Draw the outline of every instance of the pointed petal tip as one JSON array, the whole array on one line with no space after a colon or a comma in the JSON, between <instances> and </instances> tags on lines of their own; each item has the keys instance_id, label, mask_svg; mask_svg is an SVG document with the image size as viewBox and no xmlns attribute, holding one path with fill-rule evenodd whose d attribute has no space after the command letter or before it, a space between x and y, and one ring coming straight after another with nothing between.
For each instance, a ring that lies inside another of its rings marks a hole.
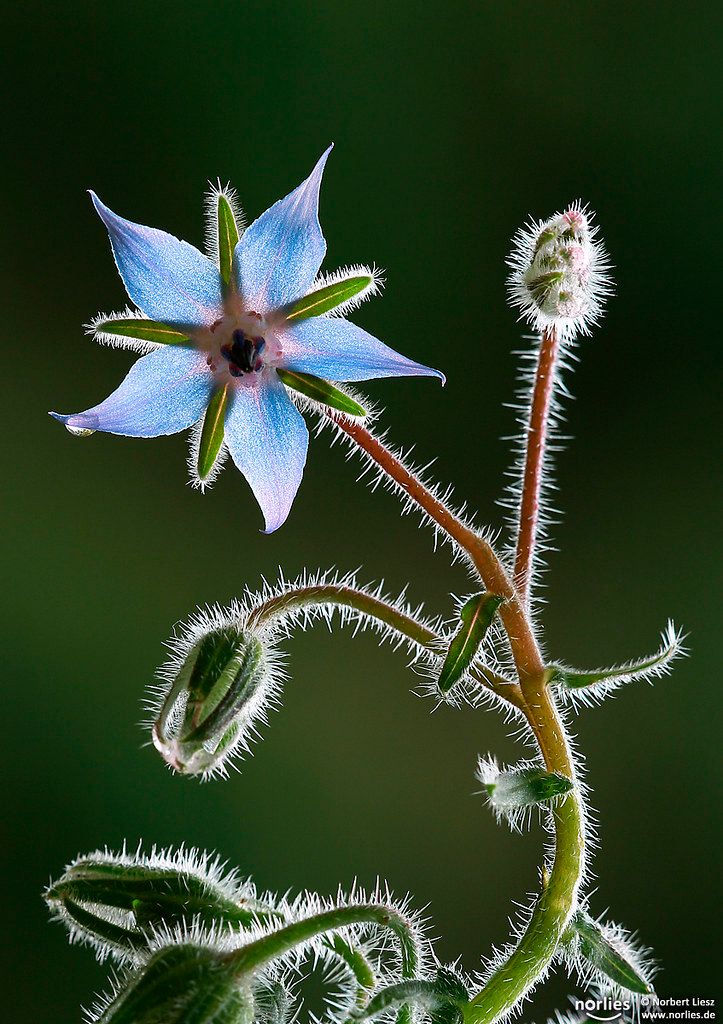
<instances>
[{"instance_id":1,"label":"pointed petal tip","mask_svg":"<svg viewBox=\"0 0 723 1024\"><path fill-rule=\"evenodd\" d=\"M266 524L265 528L258 531L263 535L269 536L274 533L285 523L286 519L277 521L277 519L270 524Z\"/></svg>"}]
</instances>

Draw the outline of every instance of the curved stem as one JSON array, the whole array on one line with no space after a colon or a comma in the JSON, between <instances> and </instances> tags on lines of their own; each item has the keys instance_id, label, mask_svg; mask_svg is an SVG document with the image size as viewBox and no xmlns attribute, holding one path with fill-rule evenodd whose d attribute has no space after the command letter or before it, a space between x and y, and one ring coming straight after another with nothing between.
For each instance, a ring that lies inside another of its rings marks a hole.
<instances>
[{"instance_id":1,"label":"curved stem","mask_svg":"<svg viewBox=\"0 0 723 1024\"><path fill-rule=\"evenodd\" d=\"M251 972L271 961L283 956L298 946L327 933L356 924L374 924L391 929L400 944L401 973L404 978L414 977L419 964L419 954L416 940L410 927L403 917L391 907L381 904L368 903L335 908L289 924L239 949L226 954L226 959L235 966L239 975Z\"/></svg>"},{"instance_id":2,"label":"curved stem","mask_svg":"<svg viewBox=\"0 0 723 1024\"><path fill-rule=\"evenodd\" d=\"M293 588L269 598L258 605L250 612L248 622L250 626L261 627L298 610L332 605L353 610L361 615L369 616L384 624L399 635L441 658L438 634L411 616L383 600L352 586L337 584L315 584ZM481 683L504 699L518 705L516 684L505 679L489 667L478 662L471 667L470 673L475 680Z\"/></svg>"},{"instance_id":3,"label":"curved stem","mask_svg":"<svg viewBox=\"0 0 723 1024\"><path fill-rule=\"evenodd\" d=\"M529 419L527 424L521 500L514 572L515 583L524 603L528 601L539 527L541 496L550 412L555 385L556 367L559 354L559 342L556 330L552 328L543 333L540 344L533 388Z\"/></svg>"},{"instance_id":4,"label":"curved stem","mask_svg":"<svg viewBox=\"0 0 723 1024\"><path fill-rule=\"evenodd\" d=\"M555 855L551 872L519 942L506 961L494 971L481 990L464 1009L465 1024L491 1024L516 1004L533 986L550 965L569 920L576 907L578 889L584 872L585 854L584 813L579 791L576 787L552 808L555 837ZM529 680L524 688L527 716L541 750L547 768L577 781L566 734L543 675L537 682Z\"/></svg>"},{"instance_id":5,"label":"curved stem","mask_svg":"<svg viewBox=\"0 0 723 1024\"><path fill-rule=\"evenodd\" d=\"M538 645L525 613L521 600L502 563L487 540L465 524L442 502L434 496L419 478L375 436L359 422L327 410L326 416L374 462L383 473L428 516L457 545L466 553L487 589L505 599L499 612L509 638L515 662L520 678L541 673L544 667Z\"/></svg>"},{"instance_id":6,"label":"curved stem","mask_svg":"<svg viewBox=\"0 0 723 1024\"><path fill-rule=\"evenodd\" d=\"M451 540L465 551L488 590L505 598L499 611L519 677L519 687L508 688L508 699L524 714L536 739L547 768L576 781L576 775L565 730L547 685L548 676L526 608L526 599L521 596L490 544L467 526L433 494L385 445L361 424L328 411L327 416L367 455L390 480L443 530ZM514 1006L548 969L575 905L584 868L585 832L584 812L577 786L554 807L555 855L550 877L514 950L465 1008L465 1024L491 1024ZM547 401L539 401L538 438L546 438L550 407L552 373L543 365L547 382L538 387L537 376L533 394L547 394ZM538 506L540 474L533 458L532 486L538 488ZM554 335L549 336L546 354L557 357L553 349ZM541 460L544 445L537 448Z\"/></svg>"}]
</instances>

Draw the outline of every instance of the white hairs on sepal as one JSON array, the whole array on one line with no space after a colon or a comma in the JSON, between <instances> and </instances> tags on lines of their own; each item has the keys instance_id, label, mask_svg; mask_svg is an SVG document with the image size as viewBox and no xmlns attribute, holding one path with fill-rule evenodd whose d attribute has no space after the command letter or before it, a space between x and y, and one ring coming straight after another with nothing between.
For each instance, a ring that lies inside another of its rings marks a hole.
<instances>
[{"instance_id":1,"label":"white hairs on sepal","mask_svg":"<svg viewBox=\"0 0 723 1024\"><path fill-rule=\"evenodd\" d=\"M235 189L228 183L224 186L218 178L216 183L210 182L204 197L205 227L204 236L207 254L212 261L218 266L219 262L218 215L218 200L221 195L228 203L231 209L239 234L242 235L245 228L245 218Z\"/></svg>"},{"instance_id":2,"label":"white hairs on sepal","mask_svg":"<svg viewBox=\"0 0 723 1024\"><path fill-rule=\"evenodd\" d=\"M137 309L128 306L124 310L107 314L99 313L83 326L86 334L92 336L94 340L101 344L111 347L130 350L143 355L164 347L163 343L131 337L127 335L114 334L112 328L113 321L130 320L137 320L140 324L151 323L147 317Z\"/></svg>"},{"instance_id":3,"label":"white hairs on sepal","mask_svg":"<svg viewBox=\"0 0 723 1024\"><path fill-rule=\"evenodd\" d=\"M369 266L361 264L355 264L338 270L320 275L314 282L307 294L312 294L321 289L347 280L353 277L366 277L370 279L369 283L355 295L336 306L324 315L331 317L343 316L357 308L366 300L380 293L385 283L383 272L375 266Z\"/></svg>"}]
</instances>

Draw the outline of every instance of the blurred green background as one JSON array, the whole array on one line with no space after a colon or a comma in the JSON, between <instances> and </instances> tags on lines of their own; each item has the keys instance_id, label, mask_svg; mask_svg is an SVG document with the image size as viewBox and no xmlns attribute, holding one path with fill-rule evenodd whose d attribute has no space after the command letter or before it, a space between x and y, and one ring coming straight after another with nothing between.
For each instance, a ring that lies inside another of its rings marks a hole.
<instances>
[{"instance_id":1,"label":"blurred green background","mask_svg":"<svg viewBox=\"0 0 723 1024\"><path fill-rule=\"evenodd\" d=\"M45 414L87 408L116 387L133 357L91 344L80 327L97 311L123 308L125 295L85 190L91 186L118 212L200 243L206 179L231 179L252 218L301 181L330 140L336 142L321 196L329 268L361 260L386 268L387 292L355 314L357 321L412 358L444 368L449 384L410 380L369 384L395 439L415 451L494 525L515 421L509 408L522 330L505 304L504 261L512 234L528 215L545 216L577 196L594 206L616 268L617 294L601 329L583 345L567 419L574 442L558 461L561 551L552 555L545 618L552 655L589 666L649 652L669 614L690 630L693 656L653 690L640 684L574 723L587 762L601 841L593 906L638 929L663 962L658 988L669 995L710 994L719 924L712 885L720 835L718 622L715 541L719 487L713 444L719 388L721 21L717 5L459 2L234 3L32 3L14 7L3 69L11 97L3 163L5 373L4 516L4 910L9 946L3 960L7 1020L74 1022L106 976L86 949L69 949L60 926L49 926L39 891L71 856L104 844L186 842L217 850L266 887L321 890L382 877L429 909L440 955L474 969L480 955L506 939L511 902L534 888L542 840L538 829L522 839L497 828L475 792L475 756L491 751L508 760L521 754L497 713L438 711L408 692L414 681L401 657L367 639L318 629L288 643L292 680L255 757L227 783L202 785L167 774L139 731L140 701L173 623L204 601L227 601L246 584L309 567L354 567L443 611L466 578L385 492L372 494L325 438L313 444L305 482L288 525L268 538L246 483L230 468L205 498L186 486L185 439L75 441ZM529 1020L563 1003L569 984L556 978L526 1014Z\"/></svg>"}]
</instances>

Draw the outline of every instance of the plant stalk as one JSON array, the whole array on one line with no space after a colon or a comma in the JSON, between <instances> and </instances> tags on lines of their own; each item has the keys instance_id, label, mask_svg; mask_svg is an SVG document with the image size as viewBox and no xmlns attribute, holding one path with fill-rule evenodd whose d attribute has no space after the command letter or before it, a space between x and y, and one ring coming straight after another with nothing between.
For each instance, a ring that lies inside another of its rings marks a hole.
<instances>
[{"instance_id":1,"label":"plant stalk","mask_svg":"<svg viewBox=\"0 0 723 1024\"><path fill-rule=\"evenodd\" d=\"M577 780L567 736L549 688L545 665L527 612L527 598L517 590L490 544L465 524L433 494L385 445L360 423L328 411L329 418L468 556L488 590L505 598L499 611L520 681L511 700L525 716L536 739L547 769ZM585 845L584 812L577 786L552 809L555 837L555 856L548 880L534 907L526 927L515 948L464 1008L465 1024L491 1024L513 1008L547 971L575 906L584 867ZM557 340L552 333L543 344L545 359L537 371L533 393L538 405L535 417L536 431L528 431L525 465L530 465L530 474L525 473L525 484L533 489L537 505L532 520L530 498L526 499L529 536L523 563L529 567L533 560L539 514L539 493L551 403Z\"/></svg>"},{"instance_id":2,"label":"plant stalk","mask_svg":"<svg viewBox=\"0 0 723 1024\"><path fill-rule=\"evenodd\" d=\"M541 339L531 401L530 414L526 429L525 453L514 576L516 586L524 605L528 603L533 572L536 543L538 538L545 457L548 437L550 414L555 385L556 371L560 345L555 327L544 332Z\"/></svg>"}]
</instances>

